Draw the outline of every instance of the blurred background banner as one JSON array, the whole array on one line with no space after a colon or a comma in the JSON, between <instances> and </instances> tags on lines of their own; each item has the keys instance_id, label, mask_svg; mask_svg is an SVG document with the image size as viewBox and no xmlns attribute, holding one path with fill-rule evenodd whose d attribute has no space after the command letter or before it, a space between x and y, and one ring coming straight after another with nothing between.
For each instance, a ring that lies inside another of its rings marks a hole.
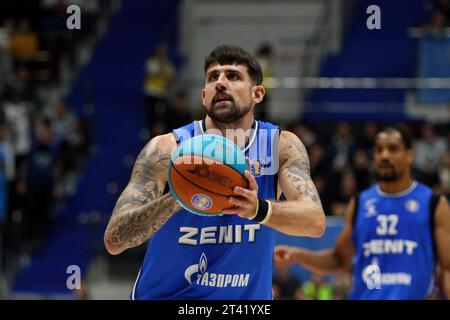
<instances>
[{"instance_id":1,"label":"blurred background banner","mask_svg":"<svg viewBox=\"0 0 450 320\"><path fill-rule=\"evenodd\" d=\"M449 38L442 34L438 35L424 37L420 39L419 48L419 76L425 78L437 78L448 79L450 74L450 38ZM447 103L450 99L450 88L444 89L433 89L429 88L420 90L420 101L423 103Z\"/></svg>"},{"instance_id":2,"label":"blurred background banner","mask_svg":"<svg viewBox=\"0 0 450 320\"><path fill-rule=\"evenodd\" d=\"M343 225L343 209L351 197L371 184L373 143L377 130L386 125L403 126L413 135L415 155L414 168L415 179L450 197L450 37L450 0L230 0L1 0L0 8L0 299L128 299L146 250L146 245L131 249L118 256L108 255L103 245L103 234L117 199L128 182L134 162L139 152L151 137L168 132L204 115L201 103L201 90L204 85L203 60L216 45L227 43L239 45L255 55L262 65L265 78L266 96L256 109L257 119L273 122L298 135L306 146L310 159L312 176L329 219L325 236L319 240L279 235L276 242L316 249L331 247ZM275 297L286 299L344 299L352 282L350 276L322 277L295 266L290 270L274 270ZM369 29L367 7L377 5L380 9L380 29ZM73 15L66 10L71 4L80 7L80 29L68 29L67 20ZM436 288L432 298L441 298Z\"/></svg>"}]
</instances>

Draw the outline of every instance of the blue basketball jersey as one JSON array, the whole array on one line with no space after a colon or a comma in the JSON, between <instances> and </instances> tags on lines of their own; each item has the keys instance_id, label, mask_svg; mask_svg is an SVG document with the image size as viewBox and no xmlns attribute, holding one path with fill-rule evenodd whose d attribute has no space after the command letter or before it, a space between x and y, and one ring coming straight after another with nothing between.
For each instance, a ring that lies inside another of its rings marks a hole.
<instances>
[{"instance_id":1,"label":"blue basketball jersey","mask_svg":"<svg viewBox=\"0 0 450 320\"><path fill-rule=\"evenodd\" d=\"M143 263L132 292L132 299L249 299L272 299L272 263L275 231L261 224L233 215L220 215L208 217L198 216L181 209L171 217L151 239ZM244 154L249 157L252 170L259 187L259 198L275 199L278 163L278 127L272 124L255 120ZM195 135L205 133L204 121L195 121L190 124L175 130L174 135L179 143Z\"/></svg>"},{"instance_id":2,"label":"blue basketball jersey","mask_svg":"<svg viewBox=\"0 0 450 320\"><path fill-rule=\"evenodd\" d=\"M420 183L414 182L408 190L397 194L387 194L382 192L378 184L362 192L356 206L353 229L353 240L355 247L355 256L353 268L353 287L349 296L350 299L381 299L385 300L398 299L424 299L432 288L435 262L432 220L430 210L431 189Z\"/></svg>"}]
</instances>

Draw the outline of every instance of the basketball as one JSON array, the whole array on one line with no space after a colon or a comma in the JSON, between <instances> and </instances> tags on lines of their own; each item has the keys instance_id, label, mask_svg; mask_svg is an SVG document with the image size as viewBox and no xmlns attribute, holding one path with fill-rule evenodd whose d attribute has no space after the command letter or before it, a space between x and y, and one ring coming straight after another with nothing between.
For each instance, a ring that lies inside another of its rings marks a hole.
<instances>
[{"instance_id":1,"label":"basketball","mask_svg":"<svg viewBox=\"0 0 450 320\"><path fill-rule=\"evenodd\" d=\"M221 214L223 210L233 207L228 201L229 196L236 195L233 191L236 185L247 188L248 184L243 172L249 167L248 162L243 153L236 145L229 140L219 135L207 134L202 134L189 139L182 143L173 154L168 169L168 183L172 194L187 211L196 214L206 216Z\"/></svg>"}]
</instances>

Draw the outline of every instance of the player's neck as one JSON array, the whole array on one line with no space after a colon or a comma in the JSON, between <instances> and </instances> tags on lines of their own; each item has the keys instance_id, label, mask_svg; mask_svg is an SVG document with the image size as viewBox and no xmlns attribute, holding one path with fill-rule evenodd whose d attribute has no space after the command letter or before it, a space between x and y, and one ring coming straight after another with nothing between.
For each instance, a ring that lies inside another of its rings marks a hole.
<instances>
[{"instance_id":1,"label":"player's neck","mask_svg":"<svg viewBox=\"0 0 450 320\"><path fill-rule=\"evenodd\" d=\"M228 138L231 140L236 140L235 143L238 141L243 141L241 137L234 137L234 130L240 130L235 133L244 132L245 134L245 142L247 142L253 123L254 119L252 113L243 117L235 122L231 123L222 123L215 121L208 116L206 116L205 121L205 130L210 132L216 130L220 130L223 136ZM243 147L240 144L239 147Z\"/></svg>"},{"instance_id":2,"label":"player's neck","mask_svg":"<svg viewBox=\"0 0 450 320\"><path fill-rule=\"evenodd\" d=\"M406 190L411 187L413 183L413 179L412 179L411 175L405 175L404 177L396 181L390 182L385 182L381 181L379 182L380 190L385 193L399 193Z\"/></svg>"},{"instance_id":3,"label":"player's neck","mask_svg":"<svg viewBox=\"0 0 450 320\"><path fill-rule=\"evenodd\" d=\"M254 119L253 115L249 114L241 118L234 122L230 123L223 123L215 121L211 118L208 116L206 116L205 121L205 126L206 130L215 129L222 131L222 134L225 135L227 129L241 129L245 131L251 129Z\"/></svg>"}]
</instances>

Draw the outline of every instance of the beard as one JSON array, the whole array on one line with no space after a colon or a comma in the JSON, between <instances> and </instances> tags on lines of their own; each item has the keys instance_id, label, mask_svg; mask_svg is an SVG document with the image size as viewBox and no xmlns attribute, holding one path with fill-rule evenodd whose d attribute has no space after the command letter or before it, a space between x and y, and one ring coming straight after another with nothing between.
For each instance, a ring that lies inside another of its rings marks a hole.
<instances>
[{"instance_id":1,"label":"beard","mask_svg":"<svg viewBox=\"0 0 450 320\"><path fill-rule=\"evenodd\" d=\"M247 114L251 109L251 105L244 106L236 104L232 98L227 105L229 106L223 106L217 107L215 102L211 102L206 108L206 113L210 118L216 122L221 123L229 124L235 122Z\"/></svg>"},{"instance_id":2,"label":"beard","mask_svg":"<svg viewBox=\"0 0 450 320\"><path fill-rule=\"evenodd\" d=\"M382 175L378 172L376 170L375 175L375 177L377 181L386 182L393 182L398 180L398 175L395 173L386 174Z\"/></svg>"},{"instance_id":3,"label":"beard","mask_svg":"<svg viewBox=\"0 0 450 320\"><path fill-rule=\"evenodd\" d=\"M375 168L374 172L374 176L377 181L384 182L393 182L398 180L399 178L399 174L393 170L391 172L382 174L377 170Z\"/></svg>"},{"instance_id":4,"label":"beard","mask_svg":"<svg viewBox=\"0 0 450 320\"><path fill-rule=\"evenodd\" d=\"M209 117L215 121L221 123L225 123L227 124L235 122L241 118L250 111L250 106L241 108L237 106L236 105L236 104L232 102L230 107L226 107L230 109L226 111L226 112L214 107L214 105L213 105L209 108L207 108L206 112Z\"/></svg>"}]
</instances>

